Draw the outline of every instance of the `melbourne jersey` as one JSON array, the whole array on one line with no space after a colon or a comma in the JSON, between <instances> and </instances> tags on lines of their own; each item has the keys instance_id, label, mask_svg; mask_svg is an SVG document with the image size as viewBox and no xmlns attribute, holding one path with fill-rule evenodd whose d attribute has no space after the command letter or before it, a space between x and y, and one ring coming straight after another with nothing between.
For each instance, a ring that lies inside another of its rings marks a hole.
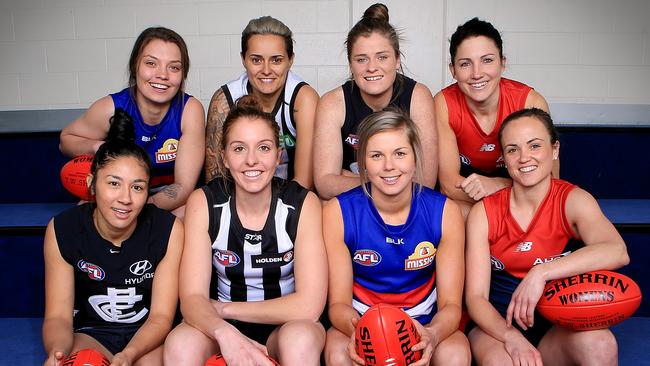
<instances>
[{"instance_id":1,"label":"melbourne jersey","mask_svg":"<svg viewBox=\"0 0 650 366\"><path fill-rule=\"evenodd\" d=\"M280 142L284 150L283 149L280 165L277 167L275 175L284 179L293 179L294 173L295 153L297 134L293 111L294 111L295 100L299 91L303 86L308 84L302 80L299 76L289 70L282 94L282 98L278 98L275 106L271 114L280 128ZM251 94L251 88L247 73L243 73L238 79L231 81L227 84L221 87L231 108L232 108L237 100L243 96Z\"/></svg>"},{"instance_id":2,"label":"melbourne jersey","mask_svg":"<svg viewBox=\"0 0 650 366\"><path fill-rule=\"evenodd\" d=\"M485 197L483 201L488 222L488 236L492 266L492 274L490 294L490 302L504 315L514 291L523 278L533 266L560 258L569 254L583 245L576 237L565 216L565 207L567 196L575 186L563 180L552 179L549 191L525 231L521 228L510 212L510 203L511 187L504 188L492 195Z\"/></svg>"},{"instance_id":3,"label":"melbourne jersey","mask_svg":"<svg viewBox=\"0 0 650 366\"><path fill-rule=\"evenodd\" d=\"M54 227L60 252L65 261L74 268L75 309L74 328L104 326L141 325L147 318L151 303L151 293L154 275L158 264L164 258L175 217L171 214L150 204L145 205L137 220L137 226L131 236L119 248L100 236L93 221L94 203L88 203L65 211L54 218Z\"/></svg>"},{"instance_id":4,"label":"melbourne jersey","mask_svg":"<svg viewBox=\"0 0 650 366\"><path fill-rule=\"evenodd\" d=\"M500 84L497 119L493 130L488 133L484 132L469 108L465 96L456 83L449 86L442 90L448 109L449 124L456 136L461 164L461 175L466 177L472 173L478 173L482 175L493 176L509 177L504 163L498 138L498 132L502 122L508 115L525 107L526 100L531 89L529 86L506 78L501 78Z\"/></svg>"},{"instance_id":5,"label":"melbourne jersey","mask_svg":"<svg viewBox=\"0 0 650 366\"><path fill-rule=\"evenodd\" d=\"M126 88L120 92L111 94L115 107L124 109L133 119L135 128L136 143L144 148L150 155L152 166L150 188L155 189L174 182L174 167L181 134L181 119L185 105L191 96L183 92L182 99L177 96L173 98L165 116L156 126L145 123L130 89Z\"/></svg>"},{"instance_id":6,"label":"melbourne jersey","mask_svg":"<svg viewBox=\"0 0 650 366\"><path fill-rule=\"evenodd\" d=\"M436 305L437 294L435 287L435 256L441 236L442 218L446 196L425 187L419 192L415 187L410 210L407 220L403 225L393 226L385 223L369 197L365 195L360 186L337 196L341 208L344 226L344 241L352 257L353 277L353 306L361 315L371 306L378 303L386 303L402 307L408 314L424 324L428 324L437 310Z\"/></svg>"},{"instance_id":7,"label":"melbourne jersey","mask_svg":"<svg viewBox=\"0 0 650 366\"><path fill-rule=\"evenodd\" d=\"M341 131L341 140L343 144L343 153L342 168L350 171L354 173L358 173L356 152L358 145L357 129L359 124L368 116L374 112L363 100L359 89L353 80L348 80L342 87L345 104L345 119ZM416 81L400 74L393 85L392 98L388 106L396 107L407 113L410 113L411 100Z\"/></svg>"},{"instance_id":8,"label":"melbourne jersey","mask_svg":"<svg viewBox=\"0 0 650 366\"><path fill-rule=\"evenodd\" d=\"M233 184L221 178L216 178L202 188L207 200L209 211L209 233L212 243L212 261L214 269L210 290L211 298L221 301L255 301L268 300L295 292L294 270L294 247L302 206L308 191L295 182L274 178L272 184L272 193L271 206L264 226L261 231L254 231L243 227L236 210L236 197Z\"/></svg>"}]
</instances>

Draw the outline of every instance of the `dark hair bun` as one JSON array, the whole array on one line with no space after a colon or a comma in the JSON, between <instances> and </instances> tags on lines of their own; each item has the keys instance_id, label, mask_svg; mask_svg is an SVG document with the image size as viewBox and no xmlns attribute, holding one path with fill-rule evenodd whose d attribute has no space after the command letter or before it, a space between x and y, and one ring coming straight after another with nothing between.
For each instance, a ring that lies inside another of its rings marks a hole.
<instances>
[{"instance_id":1,"label":"dark hair bun","mask_svg":"<svg viewBox=\"0 0 650 366\"><path fill-rule=\"evenodd\" d=\"M110 127L105 141L116 141L135 142L135 130L132 118L127 112L120 108L116 108L114 115L110 119Z\"/></svg>"},{"instance_id":2,"label":"dark hair bun","mask_svg":"<svg viewBox=\"0 0 650 366\"><path fill-rule=\"evenodd\" d=\"M259 101L254 96L250 95L245 95L236 100L236 105L237 107L255 110L262 112L263 112L263 109Z\"/></svg>"},{"instance_id":3,"label":"dark hair bun","mask_svg":"<svg viewBox=\"0 0 650 366\"><path fill-rule=\"evenodd\" d=\"M387 6L381 3L375 3L368 8L364 13L362 19L370 19L389 23L389 12Z\"/></svg>"}]
</instances>

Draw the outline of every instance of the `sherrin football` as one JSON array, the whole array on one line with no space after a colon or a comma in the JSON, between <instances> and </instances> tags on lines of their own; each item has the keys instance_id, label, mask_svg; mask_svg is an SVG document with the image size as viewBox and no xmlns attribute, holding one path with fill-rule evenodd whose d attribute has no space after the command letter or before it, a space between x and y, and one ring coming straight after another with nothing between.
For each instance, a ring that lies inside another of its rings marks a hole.
<instances>
[{"instance_id":1,"label":"sherrin football","mask_svg":"<svg viewBox=\"0 0 650 366\"><path fill-rule=\"evenodd\" d=\"M110 361L101 353L93 349L83 349L71 354L66 358L62 361L62 366L110 366Z\"/></svg>"},{"instance_id":2,"label":"sherrin football","mask_svg":"<svg viewBox=\"0 0 650 366\"><path fill-rule=\"evenodd\" d=\"M376 304L367 310L357 323L355 334L355 345L357 354L364 360L366 365L406 366L422 358L421 351L415 352L410 348L419 342L420 338L414 323L408 314L398 307L386 304Z\"/></svg>"},{"instance_id":3,"label":"sherrin football","mask_svg":"<svg viewBox=\"0 0 650 366\"><path fill-rule=\"evenodd\" d=\"M632 280L626 276L612 271L600 270L577 275L567 278L550 281L545 287L543 294L538 303L537 308L540 313L554 324L576 330L591 330L607 328L628 318L636 311L641 302L642 296L639 286Z\"/></svg>"},{"instance_id":4,"label":"sherrin football","mask_svg":"<svg viewBox=\"0 0 650 366\"><path fill-rule=\"evenodd\" d=\"M72 194L80 199L88 201L94 199L88 188L86 178L90 173L91 167L94 157L91 155L79 155L68 162L61 168L60 175L61 181L65 189Z\"/></svg>"}]
</instances>

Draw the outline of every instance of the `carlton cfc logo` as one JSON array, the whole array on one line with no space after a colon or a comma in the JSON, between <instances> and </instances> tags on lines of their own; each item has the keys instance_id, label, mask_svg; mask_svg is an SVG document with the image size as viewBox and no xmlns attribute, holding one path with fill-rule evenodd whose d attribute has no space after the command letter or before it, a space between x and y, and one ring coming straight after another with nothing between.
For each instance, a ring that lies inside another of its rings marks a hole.
<instances>
[{"instance_id":1,"label":"carlton cfc logo","mask_svg":"<svg viewBox=\"0 0 650 366\"><path fill-rule=\"evenodd\" d=\"M381 262L381 255L373 250L365 249L361 249L363 250L358 250L354 253L353 258L354 262L364 266L375 266Z\"/></svg>"},{"instance_id":2,"label":"carlton cfc logo","mask_svg":"<svg viewBox=\"0 0 650 366\"><path fill-rule=\"evenodd\" d=\"M231 267L235 266L240 263L240 258L234 252L227 250L216 250L214 254L214 258L217 262L225 267Z\"/></svg>"},{"instance_id":3,"label":"carlton cfc logo","mask_svg":"<svg viewBox=\"0 0 650 366\"><path fill-rule=\"evenodd\" d=\"M170 138L165 141L160 149L155 153L156 163L163 163L170 162L175 160L179 142L175 139Z\"/></svg>"},{"instance_id":4,"label":"carlton cfc logo","mask_svg":"<svg viewBox=\"0 0 650 366\"><path fill-rule=\"evenodd\" d=\"M85 261L82 259L78 261L77 266L81 271L88 273L89 278L93 280L100 281L105 278L105 273L103 269L99 266Z\"/></svg>"}]
</instances>

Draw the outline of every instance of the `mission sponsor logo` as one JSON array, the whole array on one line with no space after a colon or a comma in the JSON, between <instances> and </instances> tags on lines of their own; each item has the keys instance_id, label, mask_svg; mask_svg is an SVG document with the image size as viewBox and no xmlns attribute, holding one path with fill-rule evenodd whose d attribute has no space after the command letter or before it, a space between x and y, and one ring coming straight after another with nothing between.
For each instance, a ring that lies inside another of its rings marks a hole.
<instances>
[{"instance_id":1,"label":"mission sponsor logo","mask_svg":"<svg viewBox=\"0 0 650 366\"><path fill-rule=\"evenodd\" d=\"M165 141L162 146L155 154L156 159L156 163L165 163L170 162L175 160L178 148L178 144L179 144L178 140L170 138Z\"/></svg>"},{"instance_id":2,"label":"mission sponsor logo","mask_svg":"<svg viewBox=\"0 0 650 366\"><path fill-rule=\"evenodd\" d=\"M353 260L354 262L363 266L374 266L380 263L382 258L380 254L373 250L366 249L356 250L353 256Z\"/></svg>"},{"instance_id":3,"label":"mission sponsor logo","mask_svg":"<svg viewBox=\"0 0 650 366\"><path fill-rule=\"evenodd\" d=\"M435 257L436 249L433 243L428 241L424 241L419 243L416 247L414 251L405 261L405 270L410 271L415 270L419 270L428 267L434 261Z\"/></svg>"},{"instance_id":4,"label":"mission sponsor logo","mask_svg":"<svg viewBox=\"0 0 650 366\"><path fill-rule=\"evenodd\" d=\"M105 271L99 266L81 259L77 262L77 266L82 272L86 272L90 279L98 281L104 280L105 276Z\"/></svg>"},{"instance_id":5,"label":"mission sponsor logo","mask_svg":"<svg viewBox=\"0 0 650 366\"><path fill-rule=\"evenodd\" d=\"M237 254L231 251L227 250L216 250L213 255L215 261L221 265L225 267L231 267L235 266L240 263L240 259Z\"/></svg>"}]
</instances>

